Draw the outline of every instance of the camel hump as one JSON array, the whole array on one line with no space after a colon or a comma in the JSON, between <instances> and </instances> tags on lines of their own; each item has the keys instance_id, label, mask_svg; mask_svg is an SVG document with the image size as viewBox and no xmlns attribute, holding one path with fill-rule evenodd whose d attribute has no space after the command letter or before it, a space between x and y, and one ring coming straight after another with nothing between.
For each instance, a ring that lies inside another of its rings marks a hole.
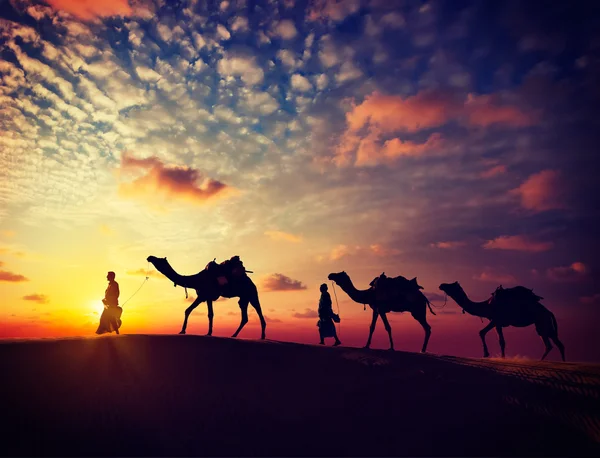
<instances>
[{"instance_id":1,"label":"camel hump","mask_svg":"<svg viewBox=\"0 0 600 458\"><path fill-rule=\"evenodd\" d=\"M528 301L536 302L544 298L539 296L533 292L533 290L522 286L518 286L510 288L502 288L500 285L492 295L492 300L509 302L510 301Z\"/></svg>"}]
</instances>

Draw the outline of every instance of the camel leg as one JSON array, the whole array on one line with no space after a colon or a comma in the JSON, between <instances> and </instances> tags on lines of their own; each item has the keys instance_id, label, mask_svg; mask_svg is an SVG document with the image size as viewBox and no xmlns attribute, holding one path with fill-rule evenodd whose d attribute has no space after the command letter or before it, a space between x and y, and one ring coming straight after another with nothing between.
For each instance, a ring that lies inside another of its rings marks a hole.
<instances>
[{"instance_id":1,"label":"camel leg","mask_svg":"<svg viewBox=\"0 0 600 458\"><path fill-rule=\"evenodd\" d=\"M248 321L248 308L249 300L245 298L241 298L238 302L239 305L241 310L241 322L238 328L232 337L237 337L239 333Z\"/></svg>"},{"instance_id":2,"label":"camel leg","mask_svg":"<svg viewBox=\"0 0 600 458\"><path fill-rule=\"evenodd\" d=\"M492 321L484 328L479 332L483 345L484 355L484 357L490 357L489 353L485 338L485 335L492 329L496 326L494 322Z\"/></svg>"},{"instance_id":3,"label":"camel leg","mask_svg":"<svg viewBox=\"0 0 600 458\"><path fill-rule=\"evenodd\" d=\"M564 345L559 339L556 333L555 335L551 336L550 337L555 344L558 348L561 354L562 361L564 362L566 361L565 356L565 349Z\"/></svg>"},{"instance_id":4,"label":"camel leg","mask_svg":"<svg viewBox=\"0 0 600 458\"><path fill-rule=\"evenodd\" d=\"M389 322L385 313L382 313L381 316L385 329L388 333L390 342L390 350L394 352L394 347L393 343L391 326Z\"/></svg>"},{"instance_id":5,"label":"camel leg","mask_svg":"<svg viewBox=\"0 0 600 458\"><path fill-rule=\"evenodd\" d=\"M373 309L372 321L370 327L370 331L369 335L368 340L364 348L368 349L370 347L372 336L374 332L379 314L377 310Z\"/></svg>"},{"instance_id":6,"label":"camel leg","mask_svg":"<svg viewBox=\"0 0 600 458\"><path fill-rule=\"evenodd\" d=\"M250 300L250 303L256 311L259 317L261 324L261 339L264 340L265 338L266 322L262 313L262 310L259 302L258 297L255 297Z\"/></svg>"},{"instance_id":7,"label":"camel leg","mask_svg":"<svg viewBox=\"0 0 600 458\"><path fill-rule=\"evenodd\" d=\"M548 354L553 348L550 342L549 337L545 335L541 335L541 337L543 341L546 348L541 360L542 361L545 359Z\"/></svg>"},{"instance_id":8,"label":"camel leg","mask_svg":"<svg viewBox=\"0 0 600 458\"><path fill-rule=\"evenodd\" d=\"M498 325L497 327L496 325L496 330L499 338L499 342L501 350L501 355L503 359L505 356L505 340L503 335L503 331L502 327Z\"/></svg>"},{"instance_id":9,"label":"camel leg","mask_svg":"<svg viewBox=\"0 0 600 458\"><path fill-rule=\"evenodd\" d=\"M187 323L188 321L189 316L194 309L199 305L201 301L197 297L194 301L185 311L185 316L182 328L179 334L186 334Z\"/></svg>"},{"instance_id":10,"label":"camel leg","mask_svg":"<svg viewBox=\"0 0 600 458\"><path fill-rule=\"evenodd\" d=\"M213 305L211 300L207 300L208 315L209 323L209 327L207 335L210 336L212 335L213 323L213 315L214 317L213 309Z\"/></svg>"},{"instance_id":11,"label":"camel leg","mask_svg":"<svg viewBox=\"0 0 600 458\"><path fill-rule=\"evenodd\" d=\"M431 327L428 323L426 319L426 309L424 309L423 313L416 315L412 313L413 318L419 322L423 328L425 332L425 336L424 341L422 348L421 353L425 353L427 349L428 342L431 334Z\"/></svg>"}]
</instances>

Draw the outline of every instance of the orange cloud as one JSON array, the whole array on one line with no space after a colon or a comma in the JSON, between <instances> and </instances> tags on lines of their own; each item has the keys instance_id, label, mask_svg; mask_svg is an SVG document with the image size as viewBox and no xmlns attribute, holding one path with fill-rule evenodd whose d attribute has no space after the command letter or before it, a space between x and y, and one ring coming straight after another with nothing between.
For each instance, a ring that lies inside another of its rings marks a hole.
<instances>
[{"instance_id":1,"label":"orange cloud","mask_svg":"<svg viewBox=\"0 0 600 458\"><path fill-rule=\"evenodd\" d=\"M295 312L292 316L296 318L318 318L318 314L317 311L307 308L306 307L305 312Z\"/></svg>"},{"instance_id":2,"label":"orange cloud","mask_svg":"<svg viewBox=\"0 0 600 458\"><path fill-rule=\"evenodd\" d=\"M432 134L425 143L417 143L410 141L403 141L397 138L385 141L382 145L379 141L379 135L374 129L368 136L362 139L358 136L355 136L358 141L358 147L356 151L356 160L354 165L358 167L364 166L375 165L386 162L391 162L402 156L418 156L440 145L442 137L438 134Z\"/></svg>"},{"instance_id":3,"label":"orange cloud","mask_svg":"<svg viewBox=\"0 0 600 458\"><path fill-rule=\"evenodd\" d=\"M1 235L4 237L10 238L15 236L16 234L16 232L11 230L2 230L4 231L0 231L0 235Z\"/></svg>"},{"instance_id":4,"label":"orange cloud","mask_svg":"<svg viewBox=\"0 0 600 458\"><path fill-rule=\"evenodd\" d=\"M469 94L465 103L465 114L467 119L467 123L472 126L480 126L485 127L494 124L501 124L514 127L524 127L532 125L536 120L536 116L524 112L514 106L506 105L502 105L496 96L492 95L483 95L477 96L473 94Z\"/></svg>"},{"instance_id":5,"label":"orange cloud","mask_svg":"<svg viewBox=\"0 0 600 458\"><path fill-rule=\"evenodd\" d=\"M32 295L27 295L22 297L23 300L31 301L36 302L43 304L45 304L49 302L49 300L48 296L41 294L30 294Z\"/></svg>"},{"instance_id":6,"label":"orange cloud","mask_svg":"<svg viewBox=\"0 0 600 458\"><path fill-rule=\"evenodd\" d=\"M400 250L396 249L387 248L383 246L380 244L374 244L369 247L372 253L376 255L377 256L383 257L391 255L397 255L402 253Z\"/></svg>"},{"instance_id":7,"label":"orange cloud","mask_svg":"<svg viewBox=\"0 0 600 458\"><path fill-rule=\"evenodd\" d=\"M29 281L29 279L24 276L19 274L15 274L11 272L7 271L0 270L0 281L9 282L20 282ZM0 261L0 267L4 266L4 262Z\"/></svg>"},{"instance_id":8,"label":"orange cloud","mask_svg":"<svg viewBox=\"0 0 600 458\"><path fill-rule=\"evenodd\" d=\"M264 234L274 240L280 240L298 243L302 241L302 237L289 233L288 233L281 231L266 231Z\"/></svg>"},{"instance_id":9,"label":"orange cloud","mask_svg":"<svg viewBox=\"0 0 600 458\"><path fill-rule=\"evenodd\" d=\"M486 249L493 249L508 250L532 252L541 252L549 250L555 245L551 242L540 242L534 241L524 236L516 235L518 236L502 236L492 240L487 241L482 247Z\"/></svg>"},{"instance_id":10,"label":"orange cloud","mask_svg":"<svg viewBox=\"0 0 600 458\"><path fill-rule=\"evenodd\" d=\"M587 272L587 267L581 262L575 262L568 266L555 267L547 269L547 276L552 280L559 282L563 282L576 281L582 278Z\"/></svg>"},{"instance_id":11,"label":"orange cloud","mask_svg":"<svg viewBox=\"0 0 600 458\"><path fill-rule=\"evenodd\" d=\"M307 289L306 285L302 284L300 281L291 279L291 278L279 273L276 273L271 275L267 278L263 280L263 289L267 291L292 291L303 290Z\"/></svg>"},{"instance_id":12,"label":"orange cloud","mask_svg":"<svg viewBox=\"0 0 600 458\"><path fill-rule=\"evenodd\" d=\"M518 196L521 200L521 205L526 209L539 212L547 210L565 208L563 196L564 195L562 178L559 171L551 170L545 170L533 175L532 175L519 187L510 191L510 194Z\"/></svg>"},{"instance_id":13,"label":"orange cloud","mask_svg":"<svg viewBox=\"0 0 600 458\"><path fill-rule=\"evenodd\" d=\"M460 103L448 94L440 91L426 91L407 97L383 95L376 92L369 96L360 104L354 107L346 116L348 130L357 131L368 125L375 126L385 132L393 132L397 131L414 132L424 129L439 126L447 122L453 114L457 112Z\"/></svg>"},{"instance_id":14,"label":"orange cloud","mask_svg":"<svg viewBox=\"0 0 600 458\"><path fill-rule=\"evenodd\" d=\"M506 166L502 165L497 165L481 173L481 177L484 178L489 178L502 174L506 172Z\"/></svg>"},{"instance_id":15,"label":"orange cloud","mask_svg":"<svg viewBox=\"0 0 600 458\"><path fill-rule=\"evenodd\" d=\"M73 15L82 20L89 20L99 17L122 16L128 16L132 15L132 10L127 0L46 0L48 4L56 10L64 11Z\"/></svg>"},{"instance_id":16,"label":"orange cloud","mask_svg":"<svg viewBox=\"0 0 600 458\"><path fill-rule=\"evenodd\" d=\"M347 127L335 149L334 163L339 166L349 166L356 154L355 166L375 165L384 161L391 161L403 156L416 156L441 145L441 137L439 133L432 134L425 143L417 143L394 138L382 141L382 137L401 132L406 133L414 133L422 130L436 128L454 120L468 126L483 127L498 124L513 127L520 127L530 125L535 121L534 117L515 106L502 104L497 96L487 95L480 96L469 94L465 100L447 91L435 90L427 90L405 98L392 95L385 95L375 92L367 96L362 103L353 106L346 116ZM501 165L487 172L492 176L506 170Z\"/></svg>"},{"instance_id":17,"label":"orange cloud","mask_svg":"<svg viewBox=\"0 0 600 458\"><path fill-rule=\"evenodd\" d=\"M125 197L141 197L150 198L153 203L158 195L168 199L179 198L196 203L203 203L212 198L231 190L226 184L209 178L204 178L198 170L189 167L165 165L161 160L154 156L142 159L136 158L125 153L121 161L121 170L144 170L145 174L131 182L119 184L119 193Z\"/></svg>"}]
</instances>

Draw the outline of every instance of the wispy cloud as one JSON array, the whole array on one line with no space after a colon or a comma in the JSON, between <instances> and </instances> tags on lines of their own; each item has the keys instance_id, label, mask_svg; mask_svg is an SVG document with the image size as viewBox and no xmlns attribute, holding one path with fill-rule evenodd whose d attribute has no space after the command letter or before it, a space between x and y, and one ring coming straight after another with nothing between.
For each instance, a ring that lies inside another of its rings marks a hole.
<instances>
[{"instance_id":1,"label":"wispy cloud","mask_svg":"<svg viewBox=\"0 0 600 458\"><path fill-rule=\"evenodd\" d=\"M285 232L281 231L277 231L265 231L265 235L274 240L280 240L287 241L295 243L300 243L304 239L300 236Z\"/></svg>"},{"instance_id":2,"label":"wispy cloud","mask_svg":"<svg viewBox=\"0 0 600 458\"><path fill-rule=\"evenodd\" d=\"M28 301L36 302L38 303L45 304L49 302L49 298L47 295L41 294L32 294L30 295L26 295L21 299Z\"/></svg>"},{"instance_id":3,"label":"wispy cloud","mask_svg":"<svg viewBox=\"0 0 600 458\"><path fill-rule=\"evenodd\" d=\"M546 270L547 276L552 280L558 282L567 282L576 281L582 279L586 274L588 270L587 266L581 262L575 262L568 266L553 267Z\"/></svg>"},{"instance_id":4,"label":"wispy cloud","mask_svg":"<svg viewBox=\"0 0 600 458\"><path fill-rule=\"evenodd\" d=\"M554 247L554 243L550 242L542 242L533 240L526 236L518 235L514 236L501 236L486 242L481 246L486 249L491 249L508 250L532 252L541 252L550 250Z\"/></svg>"},{"instance_id":5,"label":"wispy cloud","mask_svg":"<svg viewBox=\"0 0 600 458\"><path fill-rule=\"evenodd\" d=\"M307 308L306 308L304 312L296 312L291 315L295 318L305 319L306 318L318 318L318 312L314 310Z\"/></svg>"},{"instance_id":6,"label":"wispy cloud","mask_svg":"<svg viewBox=\"0 0 600 458\"><path fill-rule=\"evenodd\" d=\"M466 242L462 241L441 241L443 242L439 242L431 243L430 246L432 247L444 249L456 249L461 247L466 246Z\"/></svg>"},{"instance_id":7,"label":"wispy cloud","mask_svg":"<svg viewBox=\"0 0 600 458\"><path fill-rule=\"evenodd\" d=\"M30 280L26 277L20 274L16 274L12 272L8 271L0 270L0 282L10 282L15 283L28 281ZM4 262L0 261L0 268L4 266Z\"/></svg>"}]
</instances>

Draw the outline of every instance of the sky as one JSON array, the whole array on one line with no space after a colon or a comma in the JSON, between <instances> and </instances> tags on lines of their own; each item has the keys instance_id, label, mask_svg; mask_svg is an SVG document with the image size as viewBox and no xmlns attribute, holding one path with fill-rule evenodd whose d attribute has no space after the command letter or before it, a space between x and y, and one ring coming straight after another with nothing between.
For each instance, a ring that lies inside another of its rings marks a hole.
<instances>
[{"instance_id":1,"label":"sky","mask_svg":"<svg viewBox=\"0 0 600 458\"><path fill-rule=\"evenodd\" d=\"M121 290L123 313L123 333L177 333L190 299L146 262L147 255L165 257L180 274L195 274L214 258L219 262L239 254L256 285L272 339L316 343L319 288L330 272L346 271L359 289L379 275L416 277L436 307L445 303L438 284L458 280L473 300L485 300L498 285L531 287L558 319L559 332L572 359L600 362L600 339L592 325L600 319L598 158L600 81L600 14L592 2L521 2L350 0L324 1L9 0L0 3L0 338L92 336L97 326L108 270L115 271ZM479 329L485 325L450 301L428 319L433 328L429 349L436 353L480 357ZM330 286L344 344L363 345L368 333L370 313ZM397 349L419 351L424 331L408 313L390 315ZM508 354L539 358L544 349L533 327L506 331ZM216 302L214 335L229 336L240 322L237 301L230 299ZM190 318L188 333L203 334L207 331L206 305L202 303ZM253 311L241 337L256 338L261 334ZM380 322L373 347L386 348L388 339ZM493 355L499 352L495 333L487 337Z\"/></svg>"}]
</instances>

